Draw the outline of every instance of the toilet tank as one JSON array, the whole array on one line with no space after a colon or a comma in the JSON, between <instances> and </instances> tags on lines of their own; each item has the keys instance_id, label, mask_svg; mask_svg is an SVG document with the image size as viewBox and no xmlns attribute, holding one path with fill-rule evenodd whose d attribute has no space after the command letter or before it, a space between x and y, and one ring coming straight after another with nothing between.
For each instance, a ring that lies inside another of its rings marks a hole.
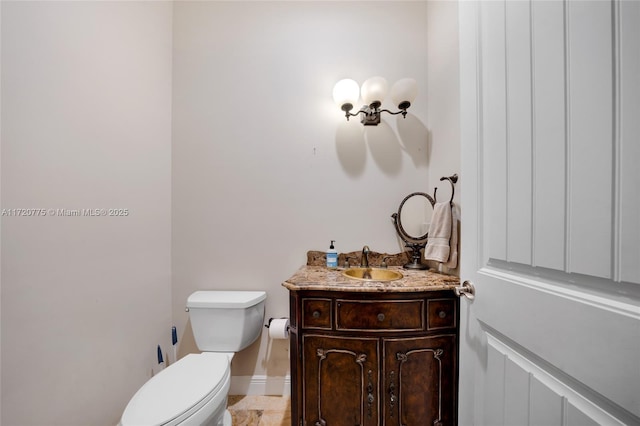
<instances>
[{"instance_id":1,"label":"toilet tank","mask_svg":"<svg viewBox=\"0 0 640 426\"><path fill-rule=\"evenodd\" d=\"M208 352L238 352L251 344L260 336L263 326L266 293L262 291L197 291L190 295L187 301L187 307L196 344L201 351Z\"/></svg>"}]
</instances>

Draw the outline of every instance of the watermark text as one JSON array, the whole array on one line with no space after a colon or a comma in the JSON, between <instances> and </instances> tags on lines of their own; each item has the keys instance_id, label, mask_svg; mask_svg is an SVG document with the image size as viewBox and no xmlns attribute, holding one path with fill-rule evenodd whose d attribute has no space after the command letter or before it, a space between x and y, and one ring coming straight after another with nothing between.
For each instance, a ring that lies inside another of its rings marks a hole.
<instances>
[{"instance_id":1,"label":"watermark text","mask_svg":"<svg viewBox=\"0 0 640 426\"><path fill-rule=\"evenodd\" d=\"M87 217L125 217L130 215L130 210L127 208L85 208L79 209L57 208L4 208L0 210L1 217Z\"/></svg>"}]
</instances>

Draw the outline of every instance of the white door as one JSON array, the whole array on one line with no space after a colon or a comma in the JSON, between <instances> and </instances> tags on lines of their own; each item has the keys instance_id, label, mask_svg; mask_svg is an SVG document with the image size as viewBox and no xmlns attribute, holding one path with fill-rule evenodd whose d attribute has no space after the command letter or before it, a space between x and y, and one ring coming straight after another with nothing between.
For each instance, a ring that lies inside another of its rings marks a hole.
<instances>
[{"instance_id":1,"label":"white door","mask_svg":"<svg viewBox=\"0 0 640 426\"><path fill-rule=\"evenodd\" d=\"M461 334L459 424L467 425L583 425L640 424L640 1L513 1L459 2L462 164L460 178L462 217L461 280L471 280L476 288L476 299L461 301Z\"/></svg>"}]
</instances>

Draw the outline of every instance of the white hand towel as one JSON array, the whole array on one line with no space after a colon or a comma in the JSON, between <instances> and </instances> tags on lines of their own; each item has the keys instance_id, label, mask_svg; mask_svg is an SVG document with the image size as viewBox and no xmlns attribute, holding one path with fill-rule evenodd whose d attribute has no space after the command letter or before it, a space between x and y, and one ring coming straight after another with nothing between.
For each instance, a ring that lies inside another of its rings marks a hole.
<instances>
[{"instance_id":1,"label":"white hand towel","mask_svg":"<svg viewBox=\"0 0 640 426\"><path fill-rule=\"evenodd\" d=\"M458 262L458 219L453 208L454 212L452 214L452 228L450 242L450 251L449 258L445 266L450 269L456 269Z\"/></svg>"},{"instance_id":2,"label":"white hand towel","mask_svg":"<svg viewBox=\"0 0 640 426\"><path fill-rule=\"evenodd\" d=\"M424 252L424 256L426 260L432 260L440 262L448 262L450 253L450 241L452 230L452 208L449 202L435 203L432 219L429 230L427 242Z\"/></svg>"}]
</instances>

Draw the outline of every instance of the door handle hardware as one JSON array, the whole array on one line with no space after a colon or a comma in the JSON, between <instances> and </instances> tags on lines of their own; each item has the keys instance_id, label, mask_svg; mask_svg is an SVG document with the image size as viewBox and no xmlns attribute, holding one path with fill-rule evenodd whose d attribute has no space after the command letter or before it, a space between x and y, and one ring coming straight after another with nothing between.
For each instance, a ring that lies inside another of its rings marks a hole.
<instances>
[{"instance_id":1,"label":"door handle hardware","mask_svg":"<svg viewBox=\"0 0 640 426\"><path fill-rule=\"evenodd\" d=\"M394 377L395 374L393 370L390 373L390 379L389 392L390 396L389 400L390 412L390 417L393 417L395 407L396 399L396 391Z\"/></svg>"},{"instance_id":2,"label":"door handle hardware","mask_svg":"<svg viewBox=\"0 0 640 426\"><path fill-rule=\"evenodd\" d=\"M475 288L472 282L467 280L465 280L462 285L462 286L455 287L454 290L455 294L460 297L463 296L469 299L470 300L474 300L475 298Z\"/></svg>"},{"instance_id":3,"label":"door handle hardware","mask_svg":"<svg viewBox=\"0 0 640 426\"><path fill-rule=\"evenodd\" d=\"M372 370L368 370L368 378L367 393L368 391L367 400L367 413L369 418L373 417L372 416L372 406L375 399L373 393L372 372Z\"/></svg>"}]
</instances>

